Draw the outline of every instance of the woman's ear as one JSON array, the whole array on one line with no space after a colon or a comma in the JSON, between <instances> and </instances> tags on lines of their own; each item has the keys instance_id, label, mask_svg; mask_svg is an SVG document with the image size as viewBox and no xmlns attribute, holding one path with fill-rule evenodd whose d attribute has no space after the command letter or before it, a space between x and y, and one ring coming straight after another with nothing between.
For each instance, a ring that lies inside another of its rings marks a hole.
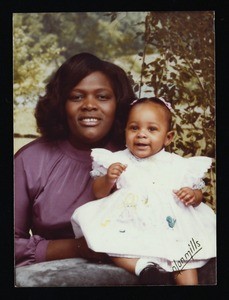
<instances>
[{"instance_id":1,"label":"woman's ear","mask_svg":"<svg viewBox=\"0 0 229 300\"><path fill-rule=\"evenodd\" d=\"M166 137L165 141L164 146L168 146L172 141L174 137L175 133L174 131L168 131Z\"/></svg>"}]
</instances>

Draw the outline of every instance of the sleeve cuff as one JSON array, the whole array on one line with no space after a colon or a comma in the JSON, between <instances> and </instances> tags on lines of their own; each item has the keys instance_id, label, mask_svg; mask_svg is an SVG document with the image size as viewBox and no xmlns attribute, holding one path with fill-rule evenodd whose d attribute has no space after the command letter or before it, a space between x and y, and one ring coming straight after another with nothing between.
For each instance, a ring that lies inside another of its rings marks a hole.
<instances>
[{"instance_id":1,"label":"sleeve cuff","mask_svg":"<svg viewBox=\"0 0 229 300\"><path fill-rule=\"evenodd\" d=\"M35 258L37 263L46 261L46 253L49 241L50 240L41 240L38 244L36 248Z\"/></svg>"}]
</instances>

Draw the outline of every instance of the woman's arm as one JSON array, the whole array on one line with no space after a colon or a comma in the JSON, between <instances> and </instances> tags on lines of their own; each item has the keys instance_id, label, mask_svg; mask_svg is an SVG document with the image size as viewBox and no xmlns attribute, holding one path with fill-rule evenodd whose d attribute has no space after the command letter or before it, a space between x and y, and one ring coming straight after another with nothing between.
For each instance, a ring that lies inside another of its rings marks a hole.
<instances>
[{"instance_id":1,"label":"woman's arm","mask_svg":"<svg viewBox=\"0 0 229 300\"><path fill-rule=\"evenodd\" d=\"M103 176L95 178L93 184L93 190L94 194L97 199L105 197L109 195L114 187L117 180L122 173L126 168L127 166L120 163L114 163L108 168L107 172L108 173Z\"/></svg>"},{"instance_id":2,"label":"woman's arm","mask_svg":"<svg viewBox=\"0 0 229 300\"><path fill-rule=\"evenodd\" d=\"M95 252L88 248L87 244L83 236L82 238L76 239L65 239L55 240L49 241L46 254L46 260L48 261L61 259L70 258L74 258L79 257L91 260L96 260L105 261L103 262L109 261L109 256L104 253L99 253Z\"/></svg>"},{"instance_id":3,"label":"woman's arm","mask_svg":"<svg viewBox=\"0 0 229 300\"><path fill-rule=\"evenodd\" d=\"M28 183L25 169L23 160L20 156L15 158L15 186L14 209L15 213L14 217L15 221L15 262L16 266L21 266L43 261L45 260L46 250L48 243L48 241L38 235L31 235L30 230L32 226L33 220L33 205L30 199Z\"/></svg>"},{"instance_id":4,"label":"woman's arm","mask_svg":"<svg viewBox=\"0 0 229 300\"><path fill-rule=\"evenodd\" d=\"M107 260L108 256L105 254L96 253L88 248L86 242L83 238L77 239L65 239L49 240L37 234L31 235L30 231L33 224L33 202L30 193L31 180L29 184L23 160L18 156L15 160L15 262L16 266L22 266L50 260L69 258L80 257L88 259L101 260ZM38 182L37 178L36 182Z\"/></svg>"}]
</instances>

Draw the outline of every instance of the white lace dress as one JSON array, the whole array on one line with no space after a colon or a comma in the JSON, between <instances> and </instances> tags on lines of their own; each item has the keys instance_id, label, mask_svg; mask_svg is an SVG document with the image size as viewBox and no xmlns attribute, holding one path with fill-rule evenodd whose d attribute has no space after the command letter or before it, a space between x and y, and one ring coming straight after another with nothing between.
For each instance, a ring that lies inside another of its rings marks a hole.
<instances>
[{"instance_id":1,"label":"white lace dress","mask_svg":"<svg viewBox=\"0 0 229 300\"><path fill-rule=\"evenodd\" d=\"M167 271L175 271L203 266L209 259L216 256L216 219L214 211L207 205L203 203L196 207L186 206L174 195L173 191L182 187L201 188L202 178L211 165L211 159L207 157L201 157L183 158L178 155L169 153L163 150L151 157L143 159L138 159L131 154L128 149L113 153L104 149L97 148L92 150L93 164L92 176L100 176L106 173L107 168L114 162L120 162L128 166L117 181L117 191L102 199L92 201L76 209L71 219L75 236L79 237L84 235L90 248L97 252L105 252L112 256L135 257L145 257L158 264Z\"/></svg>"}]
</instances>

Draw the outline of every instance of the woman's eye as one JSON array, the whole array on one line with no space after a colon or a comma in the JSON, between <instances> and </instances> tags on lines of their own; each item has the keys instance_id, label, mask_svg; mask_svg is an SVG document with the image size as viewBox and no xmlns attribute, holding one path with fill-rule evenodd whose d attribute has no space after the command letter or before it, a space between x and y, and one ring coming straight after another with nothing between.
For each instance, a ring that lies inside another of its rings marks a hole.
<instances>
[{"instance_id":1,"label":"woman's eye","mask_svg":"<svg viewBox=\"0 0 229 300\"><path fill-rule=\"evenodd\" d=\"M102 101L110 99L109 98L109 96L104 94L99 94L97 97L98 99Z\"/></svg>"},{"instance_id":2,"label":"woman's eye","mask_svg":"<svg viewBox=\"0 0 229 300\"><path fill-rule=\"evenodd\" d=\"M83 99L83 95L75 94L77 95L70 95L69 99L72 101L78 102L82 100Z\"/></svg>"}]
</instances>

